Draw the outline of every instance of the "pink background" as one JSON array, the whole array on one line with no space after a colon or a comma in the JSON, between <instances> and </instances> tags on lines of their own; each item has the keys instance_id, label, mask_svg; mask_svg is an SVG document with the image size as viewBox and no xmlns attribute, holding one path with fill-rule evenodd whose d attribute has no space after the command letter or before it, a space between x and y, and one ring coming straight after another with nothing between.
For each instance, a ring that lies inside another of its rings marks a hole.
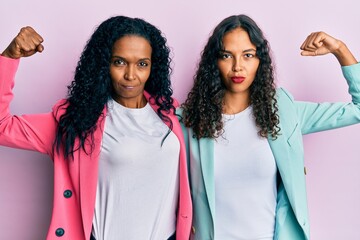
<instances>
[{"instance_id":1,"label":"pink background","mask_svg":"<svg viewBox=\"0 0 360 240\"><path fill-rule=\"evenodd\" d=\"M4 49L23 26L29 25L34 27L44 38L45 51L41 54L22 60L16 77L15 98L11 106L13 114L30 113L38 113L49 111L53 103L66 95L66 87L71 80L75 66L85 43L96 25L111 16L124 15L143 18L157 26L164 32L173 51L174 60L173 65L174 71L172 76L174 95L182 103L192 84L192 77L202 48L214 26L221 20L229 15L244 13L254 18L264 31L271 45L277 70L277 84L286 88L299 100L318 101L350 101L346 85L335 57L331 56L312 58L300 57L299 47L307 35L314 31L322 30L343 40L360 61L360 20L359 11L360 5L357 0L341 0L335 4L327 0L309 1L311 0L293 1L281 0L275 1L207 0L185 1L154 0L122 1L83 1L44 1L35 0L31 1L1 1L0 6L0 52ZM360 159L359 155L360 125L306 136L304 137L306 157L308 196L312 239L319 240L360 239ZM48 157L37 153L0 147L0 239L21 239L37 240L45 238L50 219L52 204L53 164Z\"/></svg>"}]
</instances>

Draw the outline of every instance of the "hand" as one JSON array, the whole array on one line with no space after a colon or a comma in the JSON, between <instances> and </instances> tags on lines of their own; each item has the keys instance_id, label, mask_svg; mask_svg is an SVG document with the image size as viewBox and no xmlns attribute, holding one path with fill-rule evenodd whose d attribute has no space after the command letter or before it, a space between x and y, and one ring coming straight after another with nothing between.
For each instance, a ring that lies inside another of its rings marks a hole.
<instances>
[{"instance_id":1,"label":"hand","mask_svg":"<svg viewBox=\"0 0 360 240\"><path fill-rule=\"evenodd\" d=\"M300 47L302 56L313 56L324 55L330 53L334 54L338 60L341 66L346 66L358 63L357 61L345 44L341 41L332 37L324 32L314 32L309 35Z\"/></svg>"},{"instance_id":2,"label":"hand","mask_svg":"<svg viewBox=\"0 0 360 240\"><path fill-rule=\"evenodd\" d=\"M25 27L20 30L20 31L16 37L14 38L10 44L4 51L1 55L10 58L17 59L23 57L27 57L31 56L37 52L42 52L44 49L43 44L42 46L43 38L31 27Z\"/></svg>"},{"instance_id":3,"label":"hand","mask_svg":"<svg viewBox=\"0 0 360 240\"><path fill-rule=\"evenodd\" d=\"M341 41L334 38L324 32L312 32L306 39L303 43L300 48L302 50L301 53L302 56L313 56L324 55L330 53L334 53L340 48L343 43Z\"/></svg>"}]
</instances>

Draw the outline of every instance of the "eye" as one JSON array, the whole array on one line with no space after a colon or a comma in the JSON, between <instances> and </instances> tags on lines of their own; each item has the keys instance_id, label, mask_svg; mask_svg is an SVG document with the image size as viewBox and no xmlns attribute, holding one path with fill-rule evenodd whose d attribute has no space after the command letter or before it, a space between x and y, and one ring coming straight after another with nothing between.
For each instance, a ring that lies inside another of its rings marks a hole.
<instances>
[{"instance_id":1,"label":"eye","mask_svg":"<svg viewBox=\"0 0 360 240\"><path fill-rule=\"evenodd\" d=\"M116 66L119 66L126 65L126 62L122 59L118 58L113 60L113 64Z\"/></svg>"},{"instance_id":2,"label":"eye","mask_svg":"<svg viewBox=\"0 0 360 240\"><path fill-rule=\"evenodd\" d=\"M227 59L232 58L232 55L228 53L220 53L220 58L223 59Z\"/></svg>"},{"instance_id":3,"label":"eye","mask_svg":"<svg viewBox=\"0 0 360 240\"><path fill-rule=\"evenodd\" d=\"M146 61L142 61L138 63L139 66L143 68L147 67L148 65L149 67L149 63L145 62Z\"/></svg>"},{"instance_id":4,"label":"eye","mask_svg":"<svg viewBox=\"0 0 360 240\"><path fill-rule=\"evenodd\" d=\"M255 56L256 55L251 53L248 53L244 54L244 57L247 58L254 58Z\"/></svg>"}]
</instances>

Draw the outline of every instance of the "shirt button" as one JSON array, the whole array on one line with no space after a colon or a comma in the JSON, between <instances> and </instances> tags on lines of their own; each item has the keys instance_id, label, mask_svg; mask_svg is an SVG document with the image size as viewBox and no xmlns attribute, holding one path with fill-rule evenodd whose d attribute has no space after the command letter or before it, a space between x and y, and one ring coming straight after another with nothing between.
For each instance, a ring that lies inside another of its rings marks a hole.
<instances>
[{"instance_id":1,"label":"shirt button","mask_svg":"<svg viewBox=\"0 0 360 240\"><path fill-rule=\"evenodd\" d=\"M193 234L195 234L196 230L194 226L193 225L191 229Z\"/></svg>"},{"instance_id":2,"label":"shirt button","mask_svg":"<svg viewBox=\"0 0 360 240\"><path fill-rule=\"evenodd\" d=\"M72 195L72 191L70 190L65 190L63 194L65 198L70 198Z\"/></svg>"},{"instance_id":3,"label":"shirt button","mask_svg":"<svg viewBox=\"0 0 360 240\"><path fill-rule=\"evenodd\" d=\"M55 232L56 236L60 237L64 235L65 232L63 228L57 228Z\"/></svg>"}]
</instances>

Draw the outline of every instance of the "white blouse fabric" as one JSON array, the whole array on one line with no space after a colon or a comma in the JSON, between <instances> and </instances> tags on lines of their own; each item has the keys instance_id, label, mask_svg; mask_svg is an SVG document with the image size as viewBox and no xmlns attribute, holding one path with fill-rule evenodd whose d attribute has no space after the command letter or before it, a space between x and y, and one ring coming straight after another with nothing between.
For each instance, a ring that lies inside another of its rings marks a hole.
<instances>
[{"instance_id":1,"label":"white blouse fabric","mask_svg":"<svg viewBox=\"0 0 360 240\"><path fill-rule=\"evenodd\" d=\"M274 235L276 200L277 194L276 183L277 167L267 139L259 136L255 121L252 115L252 108L250 107L241 112L233 115L227 115L223 114L224 128L224 134L216 139L214 149L215 163L214 167L215 181L215 218L216 224L215 235L215 239L240 240L244 239L249 240L272 240Z\"/></svg>"},{"instance_id":2,"label":"white blouse fabric","mask_svg":"<svg viewBox=\"0 0 360 240\"><path fill-rule=\"evenodd\" d=\"M105 122L105 126L99 162L99 172L94 219L93 220L93 235L98 240L139 239L166 239L175 232L176 224L176 212L178 200L178 168L180 144L174 133L170 132L162 144L164 137L168 134L169 128L154 111L149 104L139 109L126 108L112 99L108 104L108 112Z\"/></svg>"}]
</instances>

